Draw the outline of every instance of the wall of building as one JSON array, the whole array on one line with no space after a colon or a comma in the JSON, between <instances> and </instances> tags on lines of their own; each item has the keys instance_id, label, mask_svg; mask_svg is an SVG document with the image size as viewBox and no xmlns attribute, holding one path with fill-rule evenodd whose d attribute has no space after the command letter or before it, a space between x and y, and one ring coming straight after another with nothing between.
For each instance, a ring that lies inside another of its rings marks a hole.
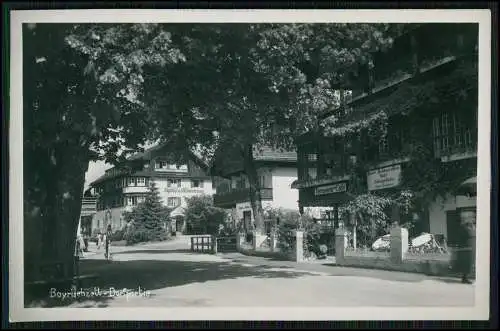
<instances>
[{"instance_id":1,"label":"wall of building","mask_svg":"<svg viewBox=\"0 0 500 331\"><path fill-rule=\"evenodd\" d=\"M446 212L452 210L459 208L470 207L476 206L476 198L470 198L463 196L449 196L445 199L437 199L429 208L429 218L430 232L434 234L442 234L446 237L448 237L447 229L447 225Z\"/></svg>"},{"instance_id":2,"label":"wall of building","mask_svg":"<svg viewBox=\"0 0 500 331\"><path fill-rule=\"evenodd\" d=\"M194 196L201 195L213 195L215 192L212 186L212 181L207 179L203 180L203 188L191 188L191 178L180 178L181 182L181 187L168 187L168 178L155 178L154 181L158 189L161 200L164 205L167 206L168 198L171 197L181 197L181 207L186 207L187 204L186 199Z\"/></svg>"},{"instance_id":3,"label":"wall of building","mask_svg":"<svg viewBox=\"0 0 500 331\"><path fill-rule=\"evenodd\" d=\"M293 209L298 211L298 203L299 197L298 190L291 188L291 184L297 179L297 167L280 167L272 170L272 180L273 194L272 207L277 208Z\"/></svg>"},{"instance_id":4,"label":"wall of building","mask_svg":"<svg viewBox=\"0 0 500 331\"><path fill-rule=\"evenodd\" d=\"M276 169L262 168L258 170L258 175L272 174L272 178L273 200L265 201L267 200L262 201L262 206L264 210L271 208L281 208L291 210L298 210L298 190L292 189L291 186L292 182L297 179L297 168L279 168L274 168ZM252 211L250 201L236 204L233 214L238 223L243 218L243 213L246 211ZM250 219L253 221L253 211Z\"/></svg>"},{"instance_id":5,"label":"wall of building","mask_svg":"<svg viewBox=\"0 0 500 331\"><path fill-rule=\"evenodd\" d=\"M203 194L211 195L215 193L212 187L212 184L210 180L204 180L202 188L191 188L191 178L181 178L181 188L173 187L169 188L167 178L155 178L154 180L159 192L160 198L165 206L167 206L168 197L181 197L181 207L186 207L186 198ZM98 210L94 215L92 221L92 232L99 228L103 232L108 224L106 219L109 219L112 226L113 232L119 229L126 224L123 218L123 214L126 210L130 210L134 207L130 205L124 207L119 207L101 210ZM138 187L138 189L144 189L144 187Z\"/></svg>"},{"instance_id":6,"label":"wall of building","mask_svg":"<svg viewBox=\"0 0 500 331\"><path fill-rule=\"evenodd\" d=\"M117 208L112 208L104 210L100 210L96 212L93 216L92 221L92 232L95 232L95 230L100 229L101 231L105 231L108 223L110 223L113 231L119 230L126 225L124 220L122 216L124 211L132 209L129 207L119 207Z\"/></svg>"}]
</instances>

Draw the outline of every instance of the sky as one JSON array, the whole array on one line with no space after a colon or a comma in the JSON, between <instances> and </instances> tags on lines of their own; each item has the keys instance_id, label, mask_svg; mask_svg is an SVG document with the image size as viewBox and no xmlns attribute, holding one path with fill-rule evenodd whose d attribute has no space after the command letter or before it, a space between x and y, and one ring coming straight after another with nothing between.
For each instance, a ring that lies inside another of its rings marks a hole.
<instances>
[{"instance_id":1,"label":"sky","mask_svg":"<svg viewBox=\"0 0 500 331\"><path fill-rule=\"evenodd\" d=\"M87 171L85 175L85 186L84 190L87 190L92 182L101 176L104 175L105 171L110 168L113 167L111 164L106 163L103 161L96 161L94 162L89 162L88 170ZM154 146L159 142L148 142L142 146L146 149L148 149Z\"/></svg>"},{"instance_id":2,"label":"sky","mask_svg":"<svg viewBox=\"0 0 500 331\"><path fill-rule=\"evenodd\" d=\"M90 183L98 178L104 174L106 170L112 167L112 165L108 164L103 161L97 161L95 162L90 162L89 165L88 170L85 175L85 190L89 187Z\"/></svg>"}]
</instances>

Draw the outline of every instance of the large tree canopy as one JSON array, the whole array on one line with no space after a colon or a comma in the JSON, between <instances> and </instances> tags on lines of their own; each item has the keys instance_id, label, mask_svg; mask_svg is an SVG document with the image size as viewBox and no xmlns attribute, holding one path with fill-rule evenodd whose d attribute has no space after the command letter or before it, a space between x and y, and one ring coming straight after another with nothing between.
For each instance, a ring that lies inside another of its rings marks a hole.
<instances>
[{"instance_id":1,"label":"large tree canopy","mask_svg":"<svg viewBox=\"0 0 500 331\"><path fill-rule=\"evenodd\" d=\"M393 30L388 24L145 24L112 26L93 25L83 30L77 30L67 39L71 46L90 58L91 67L102 86L121 86L121 94L147 110L146 118L151 118L152 130L165 138L178 142L183 147L202 144L203 150L213 152L219 146L236 147L244 161L246 174L249 178L252 205L258 229L262 226L262 214L256 170L253 164L253 148L265 145L287 149L292 148L296 135L318 128L317 115L338 105L340 87L347 89L360 66L370 64L370 53L391 46Z\"/></svg>"},{"instance_id":2,"label":"large tree canopy","mask_svg":"<svg viewBox=\"0 0 500 331\"><path fill-rule=\"evenodd\" d=\"M157 133L152 113L134 98L133 72L124 80L113 80L105 63L97 60L107 58L109 63L119 63L121 55L126 63L137 71L141 64L134 62L136 51L141 48L132 38L139 27L135 25L107 25L97 26L108 33L99 37L93 36L94 40L104 39L108 46L102 49L105 55L78 43L72 36L76 34L85 34L92 29L88 26L65 24L38 24L23 26L23 92L25 219L25 255L26 277L50 277L46 275L38 275L35 262L42 262L47 259L63 261L71 267L72 249L81 207L85 173L90 160L103 159L109 162L120 161L126 154L121 151L133 150ZM166 65L177 62L175 47L162 60ZM170 47L168 43L160 42L162 51ZM152 48L157 47L148 40L146 44Z\"/></svg>"},{"instance_id":3,"label":"large tree canopy","mask_svg":"<svg viewBox=\"0 0 500 331\"><path fill-rule=\"evenodd\" d=\"M47 244L46 251L59 252L69 258L72 236L77 225L85 171L90 160L103 159L109 162L119 161L147 140L159 138L175 142L183 149L200 145L210 154L223 143L240 149L250 184L251 200L257 227L262 228L262 213L256 169L253 164L252 149L265 144L280 148L292 147L294 136L317 126L316 115L338 104L336 89L348 87L350 78L359 65L369 64L371 52L391 45L392 27L384 24L38 24L26 26L23 34L24 88L25 171L27 235L34 236L39 233L63 237L67 240L59 250ZM37 252L36 244L28 251Z\"/></svg>"}]
</instances>

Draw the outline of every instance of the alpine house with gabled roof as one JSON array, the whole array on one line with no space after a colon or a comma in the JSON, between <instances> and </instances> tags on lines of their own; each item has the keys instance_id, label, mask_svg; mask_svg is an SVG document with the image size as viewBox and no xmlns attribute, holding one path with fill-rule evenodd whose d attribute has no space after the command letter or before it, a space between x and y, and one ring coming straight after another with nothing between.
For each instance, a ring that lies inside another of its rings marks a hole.
<instances>
[{"instance_id":1,"label":"alpine house with gabled roof","mask_svg":"<svg viewBox=\"0 0 500 331\"><path fill-rule=\"evenodd\" d=\"M280 208L288 210L298 210L298 192L291 188L291 183L297 179L297 155L295 151L281 151L268 147L264 147L260 149L254 149L254 162L259 180L262 204L264 211L269 208ZM214 184L216 191L214 198L214 205L227 210L230 214L235 226L242 228L248 232L252 229L254 218L250 201L250 195L248 177L244 170L243 159L238 157L239 153L232 153L225 149L225 151L217 153L211 168L211 172L214 176ZM270 231L274 221L265 217L266 232Z\"/></svg>"},{"instance_id":2,"label":"alpine house with gabled roof","mask_svg":"<svg viewBox=\"0 0 500 331\"><path fill-rule=\"evenodd\" d=\"M123 214L144 200L148 192L149 183L153 181L158 189L162 203L171 209L171 218L176 219L172 224L172 231L182 233L187 231L187 226L182 216L187 203L187 198L199 195L213 195L212 180L208 171L208 165L195 153L190 150L186 150L181 157L174 155L168 144L164 143L155 146L128 158L125 162L106 171L104 175L91 183L91 187L98 195L97 210L93 217L92 232L103 231L110 223L114 231L123 228L125 224Z\"/></svg>"}]
</instances>

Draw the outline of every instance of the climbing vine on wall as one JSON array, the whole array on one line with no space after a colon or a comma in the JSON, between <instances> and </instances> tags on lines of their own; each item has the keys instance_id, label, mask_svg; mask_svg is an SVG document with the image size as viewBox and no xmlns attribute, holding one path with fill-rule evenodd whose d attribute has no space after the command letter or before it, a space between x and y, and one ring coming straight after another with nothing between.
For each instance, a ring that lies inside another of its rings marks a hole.
<instances>
[{"instance_id":1,"label":"climbing vine on wall","mask_svg":"<svg viewBox=\"0 0 500 331\"><path fill-rule=\"evenodd\" d=\"M349 151L358 155L360 162L347 168L350 176L350 190L354 197L353 201L346 206L345 211L356 215L361 222L360 227L372 225L370 219L374 219L382 228L391 223L387 213L389 206L399 206L402 214L410 215L403 222L413 222L410 214L418 210L424 210L438 197L445 197L449 194L453 194L460 183L476 174L476 158L450 162L444 162L435 155L432 130L434 117L444 109L451 109L455 112L470 112L471 107L476 107L474 90L477 86L477 67L464 60L448 74L424 80L415 80L404 84L388 96L358 107L347 122L342 114L328 118L323 125L325 137L339 137L348 142L349 146L358 146L357 150ZM408 158L410 160L402 163L402 182L397 191L381 191L367 193L366 173L380 161L369 162L364 156L368 145L377 148L379 142L393 133L388 131L391 114L400 114L404 116L402 122L410 124L403 131L405 138L402 148L397 150L389 150L388 159ZM404 224L410 228L413 224Z\"/></svg>"},{"instance_id":2,"label":"climbing vine on wall","mask_svg":"<svg viewBox=\"0 0 500 331\"><path fill-rule=\"evenodd\" d=\"M325 137L348 137L352 139L357 135L359 136L363 131L367 131L371 137L384 137L387 133L387 129L388 117L386 111L381 111L367 116L361 120L350 122L341 126L336 126L337 120L333 116L325 120L322 127Z\"/></svg>"}]
</instances>

